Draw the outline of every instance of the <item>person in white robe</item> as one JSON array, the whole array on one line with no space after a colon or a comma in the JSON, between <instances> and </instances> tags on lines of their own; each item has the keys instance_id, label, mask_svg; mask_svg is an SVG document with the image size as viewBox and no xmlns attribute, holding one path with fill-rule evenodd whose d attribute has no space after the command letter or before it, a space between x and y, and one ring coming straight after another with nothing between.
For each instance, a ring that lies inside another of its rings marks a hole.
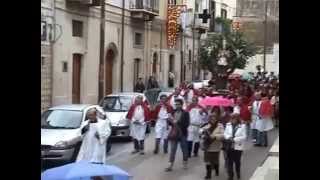
<instances>
[{"instance_id":1,"label":"person in white robe","mask_svg":"<svg viewBox=\"0 0 320 180\"><path fill-rule=\"evenodd\" d=\"M87 113L88 120L88 124L83 128L82 133L83 131L82 139L82 143L76 162L81 161L83 160L96 163L101 163L106 164L106 146L107 140L109 137L111 133L110 123L106 120L102 120L97 117L97 110L95 109L90 109Z\"/></svg>"},{"instance_id":2,"label":"person in white robe","mask_svg":"<svg viewBox=\"0 0 320 180\"><path fill-rule=\"evenodd\" d=\"M155 119L157 119L155 126L155 130L156 138L155 145L154 154L158 154L161 141L163 142L163 149L165 154L167 154L168 150L168 139L169 127L167 122L169 118L172 118L172 114L173 110L172 106L171 106L165 102L168 100L166 95L162 95L160 98L160 104L156 106L155 111Z\"/></svg>"},{"instance_id":3,"label":"person in white robe","mask_svg":"<svg viewBox=\"0 0 320 180\"><path fill-rule=\"evenodd\" d=\"M261 103L259 109L259 118L256 123L256 127L258 131L257 140L255 146L263 146L267 147L268 145L268 131L272 130L274 127L272 119L272 112L273 114L272 107L270 101L266 95L263 95L266 97L262 97Z\"/></svg>"},{"instance_id":4,"label":"person in white robe","mask_svg":"<svg viewBox=\"0 0 320 180\"><path fill-rule=\"evenodd\" d=\"M198 156L198 152L200 145L200 127L204 124L205 124L207 114L205 109L198 104L198 97L194 96L192 99L192 103L188 106L187 111L189 112L190 116L190 124L188 128L188 134L187 138L188 144L188 155L190 159L192 152L193 149L193 153L194 157L197 157Z\"/></svg>"},{"instance_id":5,"label":"person in white robe","mask_svg":"<svg viewBox=\"0 0 320 180\"><path fill-rule=\"evenodd\" d=\"M141 155L144 155L144 141L146 133L147 123L146 123L149 119L149 110L146 104L147 103L143 103L143 97L141 96L137 96L135 100L135 102L130 108L128 113L126 117L131 122L130 125L130 135L133 139L134 145L134 151L131 153L134 154L140 152Z\"/></svg>"},{"instance_id":6,"label":"person in white robe","mask_svg":"<svg viewBox=\"0 0 320 180\"><path fill-rule=\"evenodd\" d=\"M257 92L256 94L255 92L255 101L252 103L251 112L252 115L251 122L250 126L251 132L252 141L255 143L257 139L258 129L257 131L256 123L258 119L259 121L259 110L261 103L261 94Z\"/></svg>"},{"instance_id":7,"label":"person in white robe","mask_svg":"<svg viewBox=\"0 0 320 180\"><path fill-rule=\"evenodd\" d=\"M172 94L168 97L169 105L173 107L173 109L176 109L175 104L175 100L177 99L181 99L183 102L183 109L185 110L187 106L186 105L185 101L182 95L181 94L180 90L177 88L176 88L174 93Z\"/></svg>"}]
</instances>

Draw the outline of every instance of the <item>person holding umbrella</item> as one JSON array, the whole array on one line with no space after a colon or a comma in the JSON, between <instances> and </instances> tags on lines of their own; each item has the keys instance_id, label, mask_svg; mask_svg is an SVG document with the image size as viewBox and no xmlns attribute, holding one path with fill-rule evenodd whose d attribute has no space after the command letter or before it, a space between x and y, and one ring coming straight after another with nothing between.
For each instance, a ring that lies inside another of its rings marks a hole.
<instances>
[{"instance_id":1,"label":"person holding umbrella","mask_svg":"<svg viewBox=\"0 0 320 180\"><path fill-rule=\"evenodd\" d=\"M219 177L219 161L220 153L222 146L222 141L224 137L224 128L222 124L219 121L216 114L210 117L210 119L209 123L200 129L200 131L202 142L202 148L204 151L204 160L206 164L206 174L205 179L211 179L212 169L216 170L215 171L215 175Z\"/></svg>"}]
</instances>

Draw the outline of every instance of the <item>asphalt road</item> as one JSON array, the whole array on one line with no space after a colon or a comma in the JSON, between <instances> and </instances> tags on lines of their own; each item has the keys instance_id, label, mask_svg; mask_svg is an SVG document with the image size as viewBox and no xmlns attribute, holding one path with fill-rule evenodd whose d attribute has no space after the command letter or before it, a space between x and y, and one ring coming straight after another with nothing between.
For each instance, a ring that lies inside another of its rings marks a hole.
<instances>
[{"instance_id":1,"label":"asphalt road","mask_svg":"<svg viewBox=\"0 0 320 180\"><path fill-rule=\"evenodd\" d=\"M165 179L176 180L202 180L205 175L205 165L203 161L203 152L199 151L199 157L192 157L189 161L187 170L182 169L182 154L180 149L178 148L175 164L172 172L165 172L164 170L168 164L169 154L165 155L161 152L157 155L153 155L154 143L154 134L153 132L146 138L145 147L145 155L136 154L132 156L131 152L133 149L133 143L126 141L118 141L113 143L112 149L108 157L109 164L116 165L130 173L133 177L132 180L161 180ZM246 149L243 154L241 171L242 175L242 180L249 180L257 167L261 165L266 158L269 150L278 135L278 129L275 129L269 133L269 147L254 147L249 139L246 143ZM221 152L220 161L220 176L211 178L217 180L225 180L228 178L224 168L223 154ZM42 170L58 165L53 164L46 164Z\"/></svg>"}]
</instances>

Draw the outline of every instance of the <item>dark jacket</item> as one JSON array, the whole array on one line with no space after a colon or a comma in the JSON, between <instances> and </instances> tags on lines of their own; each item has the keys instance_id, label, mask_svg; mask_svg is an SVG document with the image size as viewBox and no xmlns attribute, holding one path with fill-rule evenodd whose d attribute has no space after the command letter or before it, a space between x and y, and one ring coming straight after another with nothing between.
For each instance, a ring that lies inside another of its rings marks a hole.
<instances>
[{"instance_id":1,"label":"dark jacket","mask_svg":"<svg viewBox=\"0 0 320 180\"><path fill-rule=\"evenodd\" d=\"M188 133L188 128L190 123L190 119L189 112L182 110L182 114L180 120L178 120L178 122L176 124L179 128L180 129L183 136L187 137ZM173 126L171 125L173 125L172 122L169 121L169 125ZM175 114L176 110L174 110L173 112L173 116Z\"/></svg>"},{"instance_id":2,"label":"dark jacket","mask_svg":"<svg viewBox=\"0 0 320 180\"><path fill-rule=\"evenodd\" d=\"M157 81L149 80L148 83L147 89L159 88L158 82Z\"/></svg>"},{"instance_id":3,"label":"dark jacket","mask_svg":"<svg viewBox=\"0 0 320 180\"><path fill-rule=\"evenodd\" d=\"M136 92L143 93L145 89L145 87L143 83L138 83L135 85L134 92Z\"/></svg>"}]
</instances>

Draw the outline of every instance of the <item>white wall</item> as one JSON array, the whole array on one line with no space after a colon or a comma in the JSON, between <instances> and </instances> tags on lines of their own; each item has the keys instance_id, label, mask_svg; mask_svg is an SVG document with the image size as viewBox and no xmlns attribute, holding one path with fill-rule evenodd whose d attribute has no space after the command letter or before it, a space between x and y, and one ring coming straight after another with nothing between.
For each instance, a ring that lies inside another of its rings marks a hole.
<instances>
[{"instance_id":1,"label":"white wall","mask_svg":"<svg viewBox=\"0 0 320 180\"><path fill-rule=\"evenodd\" d=\"M81 97L84 97L87 93L83 87L92 86L92 84L87 84L84 78L89 78L93 74L88 74L86 65L88 60L87 55L88 23L88 19L87 17L71 14L60 10L56 10L56 23L62 27L62 32L61 36L54 45L53 79L53 105L64 104L72 102L72 71L73 53L78 53L83 55L82 61L81 88ZM78 37L72 37L72 19L82 21L84 26L82 38ZM65 60L68 64L68 72L62 72L62 64ZM94 74L92 78L95 78Z\"/></svg>"},{"instance_id":2,"label":"white wall","mask_svg":"<svg viewBox=\"0 0 320 180\"><path fill-rule=\"evenodd\" d=\"M279 46L277 43L274 47L274 49L273 54L267 54L266 59L266 70L269 72L273 71L276 74L280 73L279 72ZM256 72L256 66L259 65L263 66L263 54L257 54L257 55L249 59L249 64L248 62L246 69L245 67L245 71L250 72Z\"/></svg>"}]
</instances>

